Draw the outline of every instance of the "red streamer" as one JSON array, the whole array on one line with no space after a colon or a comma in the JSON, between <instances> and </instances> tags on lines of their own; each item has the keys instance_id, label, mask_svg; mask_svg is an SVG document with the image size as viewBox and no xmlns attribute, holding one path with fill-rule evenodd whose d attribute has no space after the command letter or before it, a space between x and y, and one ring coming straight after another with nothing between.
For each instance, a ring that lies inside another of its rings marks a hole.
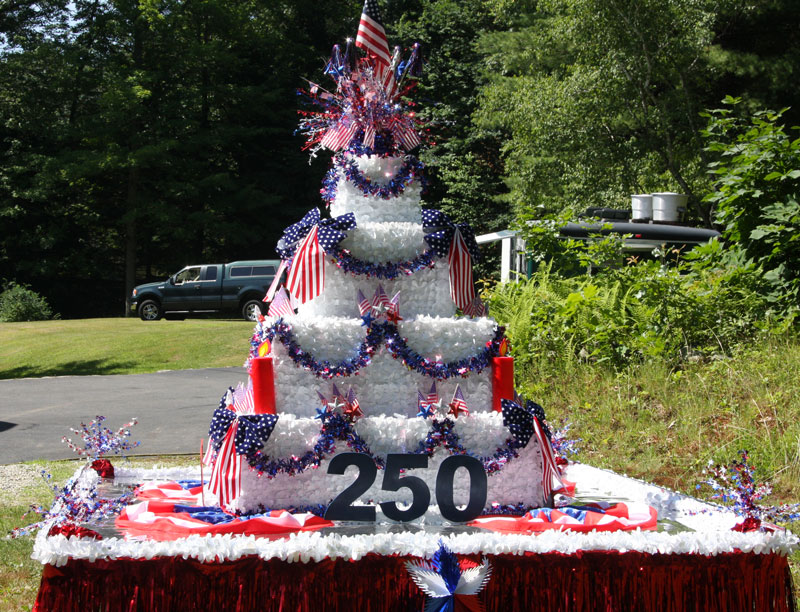
<instances>
[{"instance_id":1,"label":"red streamer","mask_svg":"<svg viewBox=\"0 0 800 612\"><path fill-rule=\"evenodd\" d=\"M88 609L119 610L146 612L200 609L204 610L306 612L321 610L379 612L422 609L425 599L403 566L405 558L370 555L360 561L328 560L317 563L287 563L277 560L264 561L253 557L222 563L206 563L177 557L146 560L91 561L71 559L64 567L45 566L34 612L83 612ZM549 612L638 610L643 611L692 610L707 612L742 610L794 612L795 607L787 558L776 554L726 553L711 557L695 555L653 555L637 552L591 552L564 555L559 553L491 556L492 576L486 588L477 596L488 611L518 612L545 611Z\"/></svg>"}]
</instances>

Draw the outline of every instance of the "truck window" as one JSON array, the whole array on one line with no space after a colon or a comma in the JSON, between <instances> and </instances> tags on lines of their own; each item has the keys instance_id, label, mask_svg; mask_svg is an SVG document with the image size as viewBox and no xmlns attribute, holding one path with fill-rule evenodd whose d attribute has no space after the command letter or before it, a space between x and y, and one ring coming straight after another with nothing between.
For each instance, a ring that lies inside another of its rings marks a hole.
<instances>
[{"instance_id":1,"label":"truck window","mask_svg":"<svg viewBox=\"0 0 800 612\"><path fill-rule=\"evenodd\" d=\"M182 284L188 282L198 281L200 277L201 269L200 265L195 267L189 267L182 270L175 275L175 284Z\"/></svg>"},{"instance_id":2,"label":"truck window","mask_svg":"<svg viewBox=\"0 0 800 612\"><path fill-rule=\"evenodd\" d=\"M241 266L239 267L232 268L230 274L231 278L251 276L252 266Z\"/></svg>"},{"instance_id":3,"label":"truck window","mask_svg":"<svg viewBox=\"0 0 800 612\"><path fill-rule=\"evenodd\" d=\"M254 266L252 270L252 276L268 276L270 275L274 276L276 270L274 266L269 265L267 266Z\"/></svg>"},{"instance_id":4,"label":"truck window","mask_svg":"<svg viewBox=\"0 0 800 612\"><path fill-rule=\"evenodd\" d=\"M206 266L205 279L203 280L210 281L215 281L217 278L217 266Z\"/></svg>"}]
</instances>

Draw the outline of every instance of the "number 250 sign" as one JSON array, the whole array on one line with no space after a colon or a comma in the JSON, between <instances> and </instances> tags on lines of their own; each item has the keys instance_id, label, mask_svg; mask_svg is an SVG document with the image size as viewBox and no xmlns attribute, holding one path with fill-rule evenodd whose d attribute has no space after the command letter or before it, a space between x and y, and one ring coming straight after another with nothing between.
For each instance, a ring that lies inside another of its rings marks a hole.
<instances>
[{"instance_id":1,"label":"number 250 sign","mask_svg":"<svg viewBox=\"0 0 800 612\"><path fill-rule=\"evenodd\" d=\"M467 522L477 517L485 506L487 495L487 476L482 464L478 459L464 455L452 455L442 462L437 473L435 488L436 500L443 518L452 522ZM430 504L431 492L425 481L417 476L402 474L402 470L428 469L428 456L419 454L387 454L381 490L395 492L406 487L411 492L412 500L411 506L403 510L393 501L379 503L381 510L387 518L397 521L411 521L424 515ZM328 466L328 474L343 475L347 467L354 464L358 469L357 478L330 503L324 517L329 520L374 522L376 518L376 506L353 506L354 502L372 486L377 476L377 468L372 458L362 453L343 453L333 457ZM454 501L454 481L457 468L466 468L470 481L468 504L464 509L458 509Z\"/></svg>"}]
</instances>

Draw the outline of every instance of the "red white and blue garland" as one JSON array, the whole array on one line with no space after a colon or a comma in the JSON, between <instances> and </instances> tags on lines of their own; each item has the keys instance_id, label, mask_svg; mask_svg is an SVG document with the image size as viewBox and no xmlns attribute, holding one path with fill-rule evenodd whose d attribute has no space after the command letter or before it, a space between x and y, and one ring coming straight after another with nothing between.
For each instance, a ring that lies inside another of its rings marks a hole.
<instances>
[{"instance_id":1,"label":"red white and blue garland","mask_svg":"<svg viewBox=\"0 0 800 612\"><path fill-rule=\"evenodd\" d=\"M465 378L474 372L479 373L491 364L491 358L500 355L500 344L504 337L504 327L497 326L493 339L487 342L485 347L476 354L470 357L450 362L432 361L420 355L408 346L406 339L401 336L397 325L390 322L367 322L367 335L356 351L357 356L337 362L326 360L319 360L299 345L292 330L292 326L281 318L268 327L258 326L251 341L251 359L257 356L258 347L266 340L272 341L276 338L283 344L289 357L298 367L302 367L310 371L317 377L325 380L340 377L351 376L369 364L374 353L382 346L386 347L393 358L401 360L406 367L428 377L438 380L443 380L458 376Z\"/></svg>"},{"instance_id":2,"label":"red white and blue garland","mask_svg":"<svg viewBox=\"0 0 800 612\"><path fill-rule=\"evenodd\" d=\"M376 263L364 261L354 257L347 249L339 249L330 254L332 263L345 272L355 276L361 276L386 280L393 280L402 276L409 276L423 269L433 268L435 264L436 252L431 248L427 248L424 252L409 260L396 262Z\"/></svg>"},{"instance_id":3,"label":"red white and blue garland","mask_svg":"<svg viewBox=\"0 0 800 612\"><path fill-rule=\"evenodd\" d=\"M339 155L333 157L333 164L323 180L323 186L320 191L322 198L329 207L338 193L339 173L340 169L348 182L352 184L365 196L376 196L386 200L401 195L407 186L415 181L419 182L424 192L426 184L424 173L424 164L412 156L406 156L402 165L395 175L384 184L373 181L360 170L356 160Z\"/></svg>"},{"instance_id":4,"label":"red white and blue garland","mask_svg":"<svg viewBox=\"0 0 800 612\"><path fill-rule=\"evenodd\" d=\"M337 412L331 404L324 404L317 411L317 417L321 422L320 432L313 447L298 455L281 458L273 458L264 453L261 447L251 446L242 454L251 468L271 479L279 474L296 475L308 469L316 469L327 456L336 452L336 441L342 441L354 452L362 453L372 458L378 468L383 469L384 460L372 452L368 443L355 431L352 420L345 414ZM443 447L450 454L476 456L461 444L459 435L454 431L455 422L449 418L433 418L430 428L424 439L419 442L414 452L432 457L438 448ZM511 461L519 456L518 450L526 447L530 438L515 425L503 419L512 435L492 455L478 457L487 473L491 475L501 470ZM212 421L211 431L217 428L216 422Z\"/></svg>"}]
</instances>

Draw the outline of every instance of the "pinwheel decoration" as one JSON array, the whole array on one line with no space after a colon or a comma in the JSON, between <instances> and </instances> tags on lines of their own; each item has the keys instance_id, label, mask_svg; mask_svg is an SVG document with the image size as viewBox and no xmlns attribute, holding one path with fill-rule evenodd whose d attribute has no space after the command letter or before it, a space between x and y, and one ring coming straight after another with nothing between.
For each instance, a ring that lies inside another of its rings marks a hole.
<instances>
[{"instance_id":1,"label":"pinwheel decoration","mask_svg":"<svg viewBox=\"0 0 800 612\"><path fill-rule=\"evenodd\" d=\"M425 604L424 612L482 612L484 608L477 595L489 581L491 573L491 566L485 556L480 566L468 561L461 561L440 541L440 546L430 561L406 562L406 567L415 583L428 598Z\"/></svg>"}]
</instances>

